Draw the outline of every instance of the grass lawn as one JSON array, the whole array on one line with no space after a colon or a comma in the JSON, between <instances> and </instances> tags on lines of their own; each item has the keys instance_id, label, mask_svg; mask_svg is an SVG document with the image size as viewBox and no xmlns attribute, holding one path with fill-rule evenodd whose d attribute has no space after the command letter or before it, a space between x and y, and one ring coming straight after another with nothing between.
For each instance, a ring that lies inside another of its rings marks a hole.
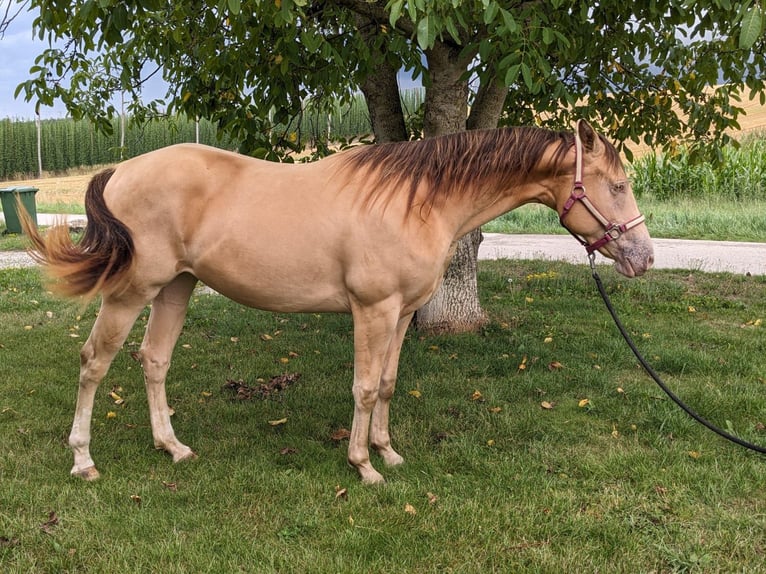
<instances>
[{"instance_id":1,"label":"grass lawn","mask_svg":"<svg viewBox=\"0 0 766 574\"><path fill-rule=\"evenodd\" d=\"M174 465L167 455L153 450L141 370L129 355L138 347L148 312L143 314L96 396L92 451L103 478L88 484L67 475L73 461L66 443L74 407L80 348L94 319L96 306L82 311L42 290L37 270L0 270L0 567L1 572L485 573L496 572L757 572L766 556L766 458L731 445L694 423L667 399L640 370L609 319L586 268L555 262L498 261L480 263L480 292L492 322L481 334L429 337L410 332L403 348L398 391L391 406L394 444L408 462L391 470L376 461L389 483L379 487L363 486L347 463L342 430L351 426L352 326L348 316L270 314L241 307L219 296L195 295L167 382L177 435L200 455L196 461ZM706 416L750 440L766 444L766 278L660 270L630 281L605 268L601 274L623 319L644 352L674 390ZM285 389L239 401L226 385L234 380L255 388L280 374L302 375Z\"/></svg>"}]
</instances>

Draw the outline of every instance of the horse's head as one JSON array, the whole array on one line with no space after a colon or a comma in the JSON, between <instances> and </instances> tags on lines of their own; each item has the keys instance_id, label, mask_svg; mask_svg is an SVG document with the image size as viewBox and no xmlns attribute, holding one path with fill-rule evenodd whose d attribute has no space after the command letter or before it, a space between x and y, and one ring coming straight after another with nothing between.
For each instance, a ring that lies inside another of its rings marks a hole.
<instances>
[{"instance_id":1,"label":"horse's head","mask_svg":"<svg viewBox=\"0 0 766 574\"><path fill-rule=\"evenodd\" d=\"M653 265L653 246L642 215L639 211L627 177L616 150L596 133L588 123L582 120L576 125L575 144L569 153L574 165L574 176L570 187L557 198L557 207L562 225L587 247L588 254L597 251L614 260L616 270L627 277L640 276Z\"/></svg>"}]
</instances>

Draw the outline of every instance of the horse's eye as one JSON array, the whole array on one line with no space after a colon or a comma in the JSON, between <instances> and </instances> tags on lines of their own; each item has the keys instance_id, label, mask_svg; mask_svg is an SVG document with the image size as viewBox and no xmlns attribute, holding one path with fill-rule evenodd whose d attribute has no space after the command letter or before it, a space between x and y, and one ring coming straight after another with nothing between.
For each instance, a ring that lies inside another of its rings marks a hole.
<instances>
[{"instance_id":1,"label":"horse's eye","mask_svg":"<svg viewBox=\"0 0 766 574\"><path fill-rule=\"evenodd\" d=\"M610 185L612 193L617 194L624 193L626 190L627 186L626 182L623 181L612 184L611 187Z\"/></svg>"}]
</instances>

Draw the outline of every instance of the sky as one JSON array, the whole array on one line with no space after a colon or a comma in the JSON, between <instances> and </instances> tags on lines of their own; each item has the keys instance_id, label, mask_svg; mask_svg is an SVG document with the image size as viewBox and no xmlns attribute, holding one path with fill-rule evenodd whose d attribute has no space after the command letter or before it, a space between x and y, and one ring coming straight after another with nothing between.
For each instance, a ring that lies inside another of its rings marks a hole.
<instances>
[{"instance_id":1,"label":"sky","mask_svg":"<svg viewBox=\"0 0 766 574\"><path fill-rule=\"evenodd\" d=\"M35 101L25 102L23 93L14 99L14 93L18 85L31 78L28 70L34 65L36 57L48 48L48 42L37 38L33 33L33 23L36 13L22 12L9 26L4 36L0 38L0 119L8 117L15 119L35 119ZM40 110L41 118L45 119L66 117L67 113L64 106L59 103L52 107L43 106ZM154 85L148 84L143 89L148 98L162 97L165 93L164 86L158 84ZM0 18L5 12L5 8L10 0L0 0Z\"/></svg>"},{"instance_id":2,"label":"sky","mask_svg":"<svg viewBox=\"0 0 766 574\"><path fill-rule=\"evenodd\" d=\"M47 42L39 40L33 36L32 27L34 15L24 11L10 25L4 36L0 40L0 118L10 117L16 119L33 119L35 112L35 102L25 102L22 93L18 99L14 99L14 93L18 85L30 78L29 71L30 67L34 65L35 58L48 47ZM41 117L46 118L64 117L66 113L64 107L59 104L58 108L41 107ZM3 0L0 4L3 13L8 0Z\"/></svg>"}]
</instances>

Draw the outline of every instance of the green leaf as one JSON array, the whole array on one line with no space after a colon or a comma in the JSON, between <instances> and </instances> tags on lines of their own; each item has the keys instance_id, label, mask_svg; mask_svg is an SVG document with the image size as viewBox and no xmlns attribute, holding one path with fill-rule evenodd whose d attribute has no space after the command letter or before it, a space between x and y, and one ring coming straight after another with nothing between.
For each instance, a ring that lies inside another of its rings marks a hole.
<instances>
[{"instance_id":1,"label":"green leaf","mask_svg":"<svg viewBox=\"0 0 766 574\"><path fill-rule=\"evenodd\" d=\"M739 41L739 48L749 50L754 45L761 33L763 25L763 21L761 10L759 6L755 5L745 14L742 20Z\"/></svg>"},{"instance_id":2,"label":"green leaf","mask_svg":"<svg viewBox=\"0 0 766 574\"><path fill-rule=\"evenodd\" d=\"M494 20L497 15L499 8L498 2L490 2L486 8L484 12L483 20L485 24L489 24Z\"/></svg>"},{"instance_id":3,"label":"green leaf","mask_svg":"<svg viewBox=\"0 0 766 574\"><path fill-rule=\"evenodd\" d=\"M389 21L392 27L395 27L396 23L400 17L404 2L404 0L396 0L390 3L389 7L390 11L389 17Z\"/></svg>"},{"instance_id":4,"label":"green leaf","mask_svg":"<svg viewBox=\"0 0 766 574\"><path fill-rule=\"evenodd\" d=\"M521 64L517 64L510 67L506 73L505 78L505 85L510 86L515 83L519 75Z\"/></svg>"},{"instance_id":5,"label":"green leaf","mask_svg":"<svg viewBox=\"0 0 766 574\"><path fill-rule=\"evenodd\" d=\"M230 12L234 15L239 15L239 14L241 10L241 0L228 0L228 7Z\"/></svg>"},{"instance_id":6,"label":"green leaf","mask_svg":"<svg viewBox=\"0 0 766 574\"><path fill-rule=\"evenodd\" d=\"M421 49L426 49L430 47L429 42L429 17L426 15L418 22L417 27L417 40L418 44Z\"/></svg>"}]
</instances>

